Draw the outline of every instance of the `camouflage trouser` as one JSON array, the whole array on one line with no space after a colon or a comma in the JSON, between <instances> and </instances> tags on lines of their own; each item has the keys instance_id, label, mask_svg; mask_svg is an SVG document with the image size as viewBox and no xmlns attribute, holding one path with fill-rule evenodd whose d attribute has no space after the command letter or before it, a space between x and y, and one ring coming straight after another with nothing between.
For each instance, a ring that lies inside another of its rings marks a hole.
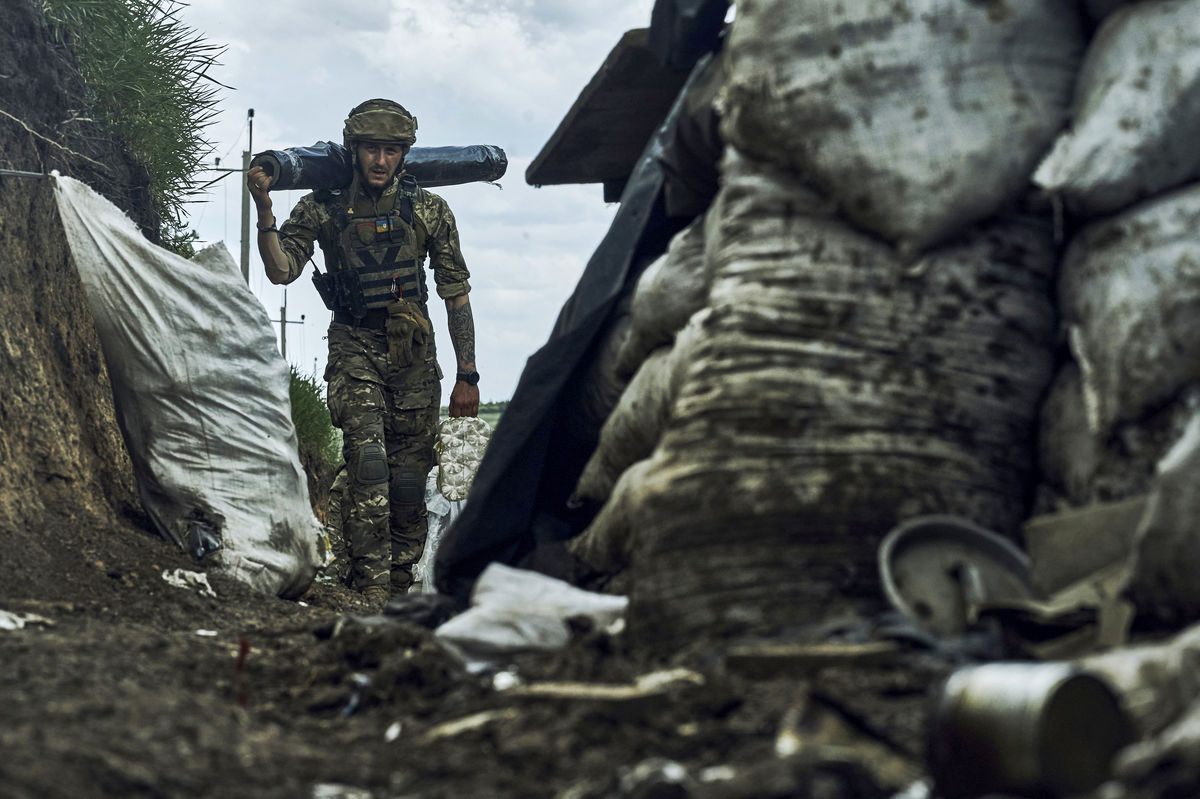
<instances>
[{"instance_id":1,"label":"camouflage trouser","mask_svg":"<svg viewBox=\"0 0 1200 799\"><path fill-rule=\"evenodd\" d=\"M440 380L432 345L424 360L402 368L390 363L385 332L333 323L329 328L328 401L333 423L344 432L343 452L347 473L343 533L349 553L352 585L360 589L391 584L393 592L406 591L412 581L412 567L421 557L427 535L427 516L424 499L426 478L434 462L434 450L440 402Z\"/></svg>"},{"instance_id":2,"label":"camouflage trouser","mask_svg":"<svg viewBox=\"0 0 1200 799\"><path fill-rule=\"evenodd\" d=\"M344 501L347 489L347 470L344 463L337 471L329 491L326 517L325 530L333 558L330 573L339 580L344 581L349 577L348 553L343 532L345 517L345 512L349 505Z\"/></svg>"}]
</instances>

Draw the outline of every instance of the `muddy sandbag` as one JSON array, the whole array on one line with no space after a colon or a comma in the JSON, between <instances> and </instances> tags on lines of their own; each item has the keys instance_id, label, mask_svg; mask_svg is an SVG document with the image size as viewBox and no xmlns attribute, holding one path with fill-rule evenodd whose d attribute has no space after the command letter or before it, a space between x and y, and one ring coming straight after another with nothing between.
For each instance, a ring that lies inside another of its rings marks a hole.
<instances>
[{"instance_id":1,"label":"muddy sandbag","mask_svg":"<svg viewBox=\"0 0 1200 799\"><path fill-rule=\"evenodd\" d=\"M673 344L654 351L641 365L601 429L599 442L581 475L574 493L574 499L604 500L608 498L616 481L627 467L651 455L670 416L672 404L701 336L707 311L702 309L684 327Z\"/></svg>"},{"instance_id":2,"label":"muddy sandbag","mask_svg":"<svg viewBox=\"0 0 1200 799\"><path fill-rule=\"evenodd\" d=\"M825 201L792 174L730 154L723 175L723 216L708 222L722 227L706 326L649 471L630 491L627 519L638 537L632 572L636 610L630 618L650 637L701 634L729 624L756 626L818 618L832 603L856 597L878 601L877 544L899 520L926 513L951 513L1013 537L1026 515L1035 477L1035 411L1051 376L1055 315L1049 299L1055 256L1052 227L1046 219L1004 219L966 236L968 243L929 254L912 266L890 247L841 221Z\"/></svg>"},{"instance_id":3,"label":"muddy sandbag","mask_svg":"<svg viewBox=\"0 0 1200 799\"><path fill-rule=\"evenodd\" d=\"M1200 129L1200 11L1200 0L1160 0L1126 6L1107 18L1093 40L1080 71L1071 130L1064 132L1034 174L1034 182L1063 200L1068 209L1085 217L1107 214L1168 189L1188 183L1200 176L1200 149L1195 146L1196 131Z\"/></svg>"},{"instance_id":4,"label":"muddy sandbag","mask_svg":"<svg viewBox=\"0 0 1200 799\"><path fill-rule=\"evenodd\" d=\"M1144 515L1136 535L1127 591L1137 608L1139 623L1159 623L1175 626L1200 619L1200 537L1196 533L1196 521L1200 516L1200 413L1195 413L1184 435L1159 464L1157 477Z\"/></svg>"},{"instance_id":5,"label":"muddy sandbag","mask_svg":"<svg viewBox=\"0 0 1200 799\"><path fill-rule=\"evenodd\" d=\"M673 237L666 253L647 267L638 280L631 299L629 334L617 356L617 369L619 374L632 375L651 351L670 342L691 316L702 307L706 301L710 277L704 256L704 217L700 216Z\"/></svg>"},{"instance_id":6,"label":"muddy sandbag","mask_svg":"<svg viewBox=\"0 0 1200 799\"><path fill-rule=\"evenodd\" d=\"M1085 407L1090 428L1100 438L1106 437L1116 422L1135 419L1173 397L1186 385L1200 378L1200 305L1200 194L1200 183L1134 207L1119 215L1087 225L1072 240L1064 258L1057 292L1074 359L1082 370Z\"/></svg>"},{"instance_id":7,"label":"muddy sandbag","mask_svg":"<svg viewBox=\"0 0 1200 799\"><path fill-rule=\"evenodd\" d=\"M1114 779L1103 794L1104 799L1157 799L1194 796L1200 781L1200 701L1195 701L1178 721L1153 738L1134 744L1123 751L1114 764Z\"/></svg>"},{"instance_id":8,"label":"muddy sandbag","mask_svg":"<svg viewBox=\"0 0 1200 799\"><path fill-rule=\"evenodd\" d=\"M1067 120L1071 94L1085 42L1080 7L1075 3L1034 0L971 2L957 0L760 0L739 4L728 43L729 78L718 97L724 141L746 152L796 169L838 201L851 221L909 249L920 249L958 232L963 225L988 217L1022 192L1033 170Z\"/></svg>"},{"instance_id":9,"label":"muddy sandbag","mask_svg":"<svg viewBox=\"0 0 1200 799\"><path fill-rule=\"evenodd\" d=\"M1043 483L1034 513L1040 514L1124 499L1148 492L1154 483L1157 464L1182 436L1195 408L1200 406L1200 387L1191 386L1165 405L1133 421L1115 425L1111 435L1101 439L1090 431L1085 410L1082 375L1077 364L1069 360L1059 368L1042 408L1039 429L1039 460Z\"/></svg>"},{"instance_id":10,"label":"muddy sandbag","mask_svg":"<svg viewBox=\"0 0 1200 799\"><path fill-rule=\"evenodd\" d=\"M1200 698L1200 626L1192 626L1164 642L1124 647L1078 660L1080 666L1104 678L1119 696L1121 704L1137 731L1139 738L1157 734L1179 719L1189 707Z\"/></svg>"},{"instance_id":11,"label":"muddy sandbag","mask_svg":"<svg viewBox=\"0 0 1200 799\"><path fill-rule=\"evenodd\" d=\"M265 593L294 597L306 591L323 559L322 527L313 515L290 412L288 364L279 356L273 327L223 244L213 245L189 260L149 243L121 210L83 184L62 176L56 180L56 196L64 230L99 333L112 381L115 403L144 507L160 534L214 569Z\"/></svg>"}]
</instances>

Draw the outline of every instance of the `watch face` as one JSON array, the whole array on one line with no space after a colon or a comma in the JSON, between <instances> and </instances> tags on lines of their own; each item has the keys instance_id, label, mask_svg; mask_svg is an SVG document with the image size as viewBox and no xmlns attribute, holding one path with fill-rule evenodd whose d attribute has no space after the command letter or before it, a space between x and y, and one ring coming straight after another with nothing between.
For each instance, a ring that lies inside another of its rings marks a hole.
<instances>
[{"instance_id":1,"label":"watch face","mask_svg":"<svg viewBox=\"0 0 1200 799\"><path fill-rule=\"evenodd\" d=\"M479 373L476 371L472 371L468 372L458 372L456 376L457 380L464 382L472 386L477 385L479 378Z\"/></svg>"}]
</instances>

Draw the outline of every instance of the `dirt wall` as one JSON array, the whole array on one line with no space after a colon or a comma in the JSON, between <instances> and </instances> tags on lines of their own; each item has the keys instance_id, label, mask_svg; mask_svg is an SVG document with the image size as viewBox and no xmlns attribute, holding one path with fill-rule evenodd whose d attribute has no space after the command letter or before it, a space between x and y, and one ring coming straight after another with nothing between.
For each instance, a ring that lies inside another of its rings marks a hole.
<instances>
[{"instance_id":1,"label":"dirt wall","mask_svg":"<svg viewBox=\"0 0 1200 799\"><path fill-rule=\"evenodd\" d=\"M0 175L0 431L0 596L22 595L49 573L62 572L63 560L102 554L108 546L106 535L116 527L145 526L129 460L114 415L111 386L90 315L58 221L51 180ZM91 120L84 88L68 51L57 43L32 0L0 0L0 169L39 172L55 169L89 183L126 210L145 231L157 228L146 189L146 176L122 145Z\"/></svg>"}]
</instances>

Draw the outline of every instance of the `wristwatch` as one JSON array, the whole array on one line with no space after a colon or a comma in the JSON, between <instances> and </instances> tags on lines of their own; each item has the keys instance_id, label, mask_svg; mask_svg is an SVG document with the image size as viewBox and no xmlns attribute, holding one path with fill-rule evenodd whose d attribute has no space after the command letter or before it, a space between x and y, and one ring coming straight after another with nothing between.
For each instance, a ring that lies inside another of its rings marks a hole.
<instances>
[{"instance_id":1,"label":"wristwatch","mask_svg":"<svg viewBox=\"0 0 1200 799\"><path fill-rule=\"evenodd\" d=\"M463 382L471 386L475 386L479 383L480 376L478 372L474 370L469 371L459 371L456 375L456 380L459 382Z\"/></svg>"}]
</instances>

